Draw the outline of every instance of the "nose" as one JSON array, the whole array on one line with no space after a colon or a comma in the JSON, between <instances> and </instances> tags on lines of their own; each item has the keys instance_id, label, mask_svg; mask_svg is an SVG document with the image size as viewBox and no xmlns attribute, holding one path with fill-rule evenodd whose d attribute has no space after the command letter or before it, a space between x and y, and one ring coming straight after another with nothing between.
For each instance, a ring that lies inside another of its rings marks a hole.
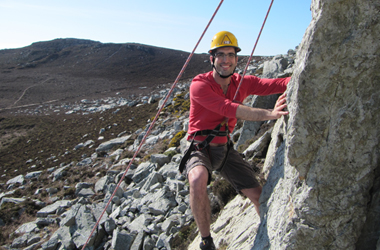
<instances>
[{"instance_id":1,"label":"nose","mask_svg":"<svg viewBox=\"0 0 380 250\"><path fill-rule=\"evenodd\" d=\"M224 54L223 57L222 62L226 62L229 61L229 58L227 54Z\"/></svg>"}]
</instances>

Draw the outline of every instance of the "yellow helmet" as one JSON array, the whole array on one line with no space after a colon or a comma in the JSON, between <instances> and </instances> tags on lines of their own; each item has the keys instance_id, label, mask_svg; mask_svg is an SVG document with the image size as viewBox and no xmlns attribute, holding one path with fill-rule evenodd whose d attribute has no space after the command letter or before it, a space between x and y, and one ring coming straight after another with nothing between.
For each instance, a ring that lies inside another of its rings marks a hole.
<instances>
[{"instance_id":1,"label":"yellow helmet","mask_svg":"<svg viewBox=\"0 0 380 250\"><path fill-rule=\"evenodd\" d=\"M223 47L234 47L236 50L236 52L240 52L241 50L239 46L238 48L238 43L236 38L231 32L225 31L220 31L214 36L211 42L211 46L209 52L211 54L213 50Z\"/></svg>"}]
</instances>

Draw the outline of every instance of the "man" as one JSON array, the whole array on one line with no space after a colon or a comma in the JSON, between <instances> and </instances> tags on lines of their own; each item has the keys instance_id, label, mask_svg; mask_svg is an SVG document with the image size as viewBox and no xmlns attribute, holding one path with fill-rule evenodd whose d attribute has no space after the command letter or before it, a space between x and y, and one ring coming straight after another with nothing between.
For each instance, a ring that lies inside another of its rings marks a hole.
<instances>
[{"instance_id":1,"label":"man","mask_svg":"<svg viewBox=\"0 0 380 250\"><path fill-rule=\"evenodd\" d=\"M213 71L196 76L193 80L190 87L190 108L188 138L196 145L194 149L190 147L188 156L184 158L181 172L187 176L190 187L190 206L202 238L200 249L216 249L210 234L211 215L207 187L210 181L212 171L218 171L238 192L247 196L253 203L259 215L259 199L262 189L256 179L252 168L229 143L229 132L232 132L238 119L256 121L273 120L289 113L283 109L287 106L285 93L279 97L273 110L253 108L241 104L248 95L267 95L283 93L290 78L272 79L263 79L253 76L245 76L245 77L234 101L233 99L241 79L240 74L234 73L238 60L236 53L241 50L234 35L229 32L223 31L216 34L211 42L210 55Z\"/></svg>"}]
</instances>

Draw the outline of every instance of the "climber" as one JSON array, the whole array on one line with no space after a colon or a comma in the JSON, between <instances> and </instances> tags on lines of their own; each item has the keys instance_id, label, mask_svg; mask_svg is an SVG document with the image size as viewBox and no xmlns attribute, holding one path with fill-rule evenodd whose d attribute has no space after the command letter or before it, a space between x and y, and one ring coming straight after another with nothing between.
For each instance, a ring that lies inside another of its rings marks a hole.
<instances>
[{"instance_id":1,"label":"climber","mask_svg":"<svg viewBox=\"0 0 380 250\"><path fill-rule=\"evenodd\" d=\"M273 110L248 107L241 104L248 95L267 95L283 93L291 78L267 79L261 79L251 75L245 76L235 100L233 99L241 78L238 73L234 73L238 60L237 52L241 51L236 38L232 33L225 31L220 31L213 37L209 51L212 71L196 76L192 81L190 88L190 109L188 135L188 141L192 142L180 165L180 171L187 176L190 187L190 204L192 212L202 238L200 249L215 249L210 230L211 213L210 204L207 192L207 186L210 182L212 171L218 171L236 190L249 198L253 203L259 215L259 199L262 189L255 177L254 171L251 167L232 146L229 136L233 129L238 119L254 121L274 120L289 113L283 110L286 106L286 95L282 94L278 99Z\"/></svg>"}]
</instances>

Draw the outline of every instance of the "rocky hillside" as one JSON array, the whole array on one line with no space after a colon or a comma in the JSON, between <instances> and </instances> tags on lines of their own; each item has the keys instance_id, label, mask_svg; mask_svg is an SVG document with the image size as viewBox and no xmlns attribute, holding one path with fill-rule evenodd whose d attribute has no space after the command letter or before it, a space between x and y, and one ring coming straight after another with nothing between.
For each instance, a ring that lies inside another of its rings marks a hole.
<instances>
[{"instance_id":1,"label":"rocky hillside","mask_svg":"<svg viewBox=\"0 0 380 250\"><path fill-rule=\"evenodd\" d=\"M60 247L71 249L80 249L85 243L86 239L112 193L116 192L105 214L100 222L101 230L96 230L88 245L102 249L119 249L126 245L134 249L172 249L186 249L196 232L188 201L188 188L184 179L177 170L184 148L180 142L185 136L189 104L188 95L189 81L184 80L178 84L159 118L155 127L143 145L141 152L121 183L119 181L131 157L138 147L158 107L168 91L167 87L147 96L137 96L133 99L123 98L106 98L94 101L84 100L76 104L55 106L48 108L38 107L38 111L24 107L22 112L14 112L3 117L1 123L3 133L2 158L3 163L2 168L1 221L4 230L1 239L4 248L53 249ZM287 55L275 57L272 61L255 61L249 68L249 73L267 75L272 74L285 76L291 74L295 53L291 49ZM213 188L210 192L213 201L213 211L215 218L221 209L236 194L220 177L213 180ZM265 140L258 148L249 149L247 155L256 155L256 163L252 162L253 166L259 170L269 141ZM254 132L250 127L250 133L258 138L274 125L258 123ZM233 137L237 139L248 130L241 122ZM274 99L270 98L261 102L272 107ZM243 139L240 139L241 150L245 147ZM116 189L117 183L121 187Z\"/></svg>"},{"instance_id":2,"label":"rocky hillside","mask_svg":"<svg viewBox=\"0 0 380 250\"><path fill-rule=\"evenodd\" d=\"M0 224L3 229L0 235L0 244L7 248L36 248L44 243L49 244L47 240L54 234L60 224L62 210L56 214L56 207L63 207L68 211L76 202L104 205L105 197L117 180L140 142L145 130L156 113L161 100L165 97L171 84L166 84L175 78L182 64L183 52L150 47L141 45L105 45L94 42L71 39L61 39L49 42L37 43L25 48L0 51L1 73L4 78L2 89L9 91L1 93L3 104L0 119L0 167L1 195ZM184 120L187 116L189 81L186 77L209 69L208 55L195 55L182 80L177 86L159 119L155 129L136 159L135 165L152 161L157 172L162 165L155 162L154 154L163 153L169 148L163 161L171 160L175 164L179 156L173 157L174 152L179 152L179 140L184 137ZM137 71L126 75L139 79L143 71L148 79L143 83L137 81L130 87L120 75L116 77L122 65L111 67L103 61L111 61L109 54L103 51L108 48L118 48L113 53L113 57L121 53L122 49L129 49L128 53L124 53L124 58L135 59L137 65L129 65ZM143 65L158 69L164 60L166 65L170 61L177 72L168 71L165 80L156 82L158 71L148 70ZM264 59L257 57L249 69L250 73L263 74ZM219 194L221 201L216 203L215 212L234 195L228 187L225 194ZM63 81L58 85L53 81L35 82L48 75ZM80 59L91 50L97 49L98 56L87 56L86 62ZM102 71L97 67L87 68L89 64L101 65L109 71ZM114 82L123 82L123 89L113 89ZM182 230L186 231L193 222L190 216ZM130 184L134 171L130 170L125 183ZM142 64L144 53L150 55L150 60ZM133 184L129 187L123 186L125 193L135 189ZM97 80L111 83L106 86L97 85ZM294 52L286 61L292 66ZM246 58L242 57L240 69L245 66ZM98 190L99 183L107 177L107 181ZM177 203L181 210L189 204ZM188 243L180 244L176 246L184 248ZM279 67L281 72L289 65ZM150 238L159 232L151 232ZM111 237L113 229L106 234ZM64 69L69 65L75 65L69 69ZM101 245L108 244L106 239ZM151 189L152 194L158 189ZM140 57L134 58L138 52Z\"/></svg>"}]
</instances>

